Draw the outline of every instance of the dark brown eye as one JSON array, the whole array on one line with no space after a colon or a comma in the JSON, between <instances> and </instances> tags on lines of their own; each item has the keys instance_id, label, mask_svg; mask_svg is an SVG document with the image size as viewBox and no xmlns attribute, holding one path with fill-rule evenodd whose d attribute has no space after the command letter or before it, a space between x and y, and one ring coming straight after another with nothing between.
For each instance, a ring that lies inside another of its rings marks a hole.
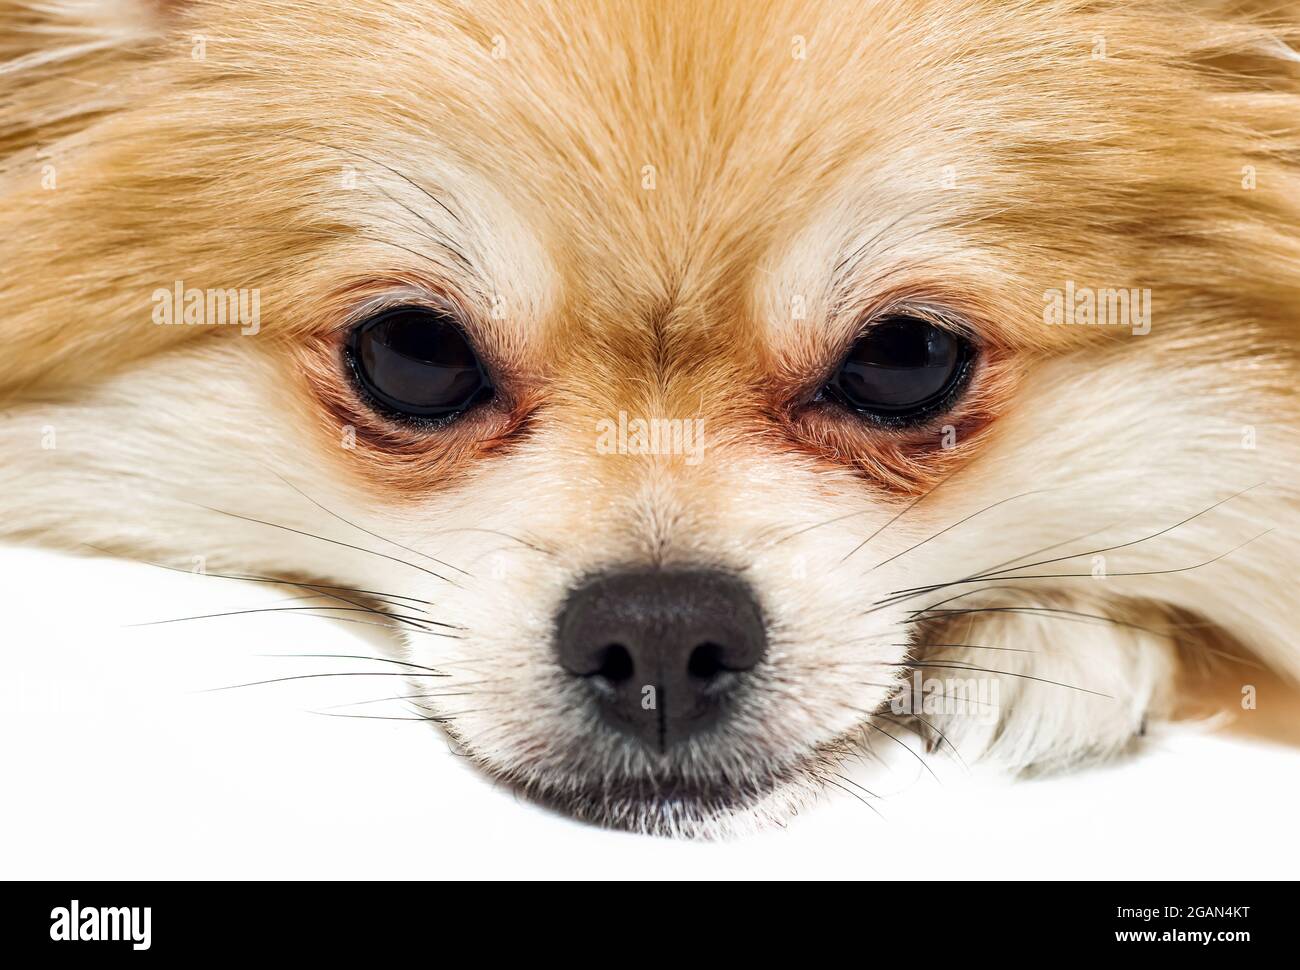
<instances>
[{"instance_id":1,"label":"dark brown eye","mask_svg":"<svg viewBox=\"0 0 1300 970\"><path fill-rule=\"evenodd\" d=\"M349 336L347 351L355 376L363 391L383 410L400 415L418 418L449 419L492 397L493 389L482 363L454 315L427 307L399 307L382 312L357 324Z\"/></svg>"},{"instance_id":2,"label":"dark brown eye","mask_svg":"<svg viewBox=\"0 0 1300 970\"><path fill-rule=\"evenodd\" d=\"M845 406L889 424L904 425L918 421L949 406L964 386L974 351L968 341L940 327L915 317L894 316L872 325L855 343L828 382L825 394Z\"/></svg>"}]
</instances>

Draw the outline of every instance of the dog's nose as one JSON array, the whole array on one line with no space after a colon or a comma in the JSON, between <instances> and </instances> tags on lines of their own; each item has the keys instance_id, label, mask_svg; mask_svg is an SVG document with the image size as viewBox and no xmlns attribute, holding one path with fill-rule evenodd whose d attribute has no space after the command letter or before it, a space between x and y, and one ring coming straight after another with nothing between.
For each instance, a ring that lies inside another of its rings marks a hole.
<instances>
[{"instance_id":1,"label":"dog's nose","mask_svg":"<svg viewBox=\"0 0 1300 970\"><path fill-rule=\"evenodd\" d=\"M744 673L759 664L766 649L765 625L757 602L748 585L731 574L713 570L648 570L607 573L578 586L569 596L557 620L557 643L561 667L586 680L596 695L603 717L612 725L661 752L719 720Z\"/></svg>"}]
</instances>

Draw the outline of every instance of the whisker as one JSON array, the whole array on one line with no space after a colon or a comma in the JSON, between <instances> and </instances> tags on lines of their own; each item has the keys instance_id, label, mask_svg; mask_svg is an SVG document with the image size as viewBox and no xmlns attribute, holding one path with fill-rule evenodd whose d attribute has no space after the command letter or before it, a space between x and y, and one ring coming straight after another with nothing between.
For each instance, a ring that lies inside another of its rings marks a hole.
<instances>
[{"instance_id":1,"label":"whisker","mask_svg":"<svg viewBox=\"0 0 1300 970\"><path fill-rule=\"evenodd\" d=\"M1000 506L1027 496L1044 493L1056 489L1036 489L1008 497L978 510L894 555L876 564L868 572L873 571L907 554L982 514Z\"/></svg>"},{"instance_id":2,"label":"whisker","mask_svg":"<svg viewBox=\"0 0 1300 970\"><path fill-rule=\"evenodd\" d=\"M906 623L923 622L936 617L918 614L942 614L944 618L981 613L1020 613L1082 622L1093 621L1137 630L1168 639L1176 639L1171 634L1136 623L1104 615L1068 609L1036 606L1004 607L975 607L959 609L928 609L912 611L913 617L902 622ZM1193 624L1188 626L1205 626L1209 624Z\"/></svg>"},{"instance_id":3,"label":"whisker","mask_svg":"<svg viewBox=\"0 0 1300 970\"><path fill-rule=\"evenodd\" d=\"M1038 651L1022 648L1017 648L979 645L966 643L918 643L914 644L899 643L890 645L901 648L922 648L926 649L935 648L957 648L1007 652L1032 653L1037 653Z\"/></svg>"},{"instance_id":4,"label":"whisker","mask_svg":"<svg viewBox=\"0 0 1300 970\"><path fill-rule=\"evenodd\" d=\"M919 721L937 736L942 743L946 743L964 770L969 772L969 768L954 745L943 732L938 729L933 723L924 718L919 714L913 713L909 716ZM901 720L890 715L877 712L874 716L883 717L903 728L911 730L915 730ZM921 732L917 731L918 736L923 736Z\"/></svg>"},{"instance_id":5,"label":"whisker","mask_svg":"<svg viewBox=\"0 0 1300 970\"><path fill-rule=\"evenodd\" d=\"M1269 528L1242 542L1227 551L1209 559L1195 564L1167 569L1117 572L1106 572L1106 578L1118 578L1176 574L1201 568L1216 563L1275 530ZM1091 579L1097 578L1091 573L1060 574L1021 574L1005 577L1017 581L1029 580L1074 578ZM987 577L979 577L942 584L939 588L948 588L952 586L987 581ZM1017 568L1032 568L1032 565ZM922 592L931 591L923 588Z\"/></svg>"},{"instance_id":6,"label":"whisker","mask_svg":"<svg viewBox=\"0 0 1300 970\"><path fill-rule=\"evenodd\" d=\"M408 721L432 723L449 723L455 720L455 716L391 716L337 713L326 710L308 712L319 716L354 719L367 719L389 721Z\"/></svg>"},{"instance_id":7,"label":"whisker","mask_svg":"<svg viewBox=\"0 0 1300 970\"><path fill-rule=\"evenodd\" d=\"M346 623L369 626L387 630L394 633L408 635L422 635L462 641L465 637L454 634L449 634L431 630L406 626L396 626L391 624L372 622L355 618L332 616L326 617L319 614L299 613L294 615L327 619L333 622ZM454 629L464 629L459 626Z\"/></svg>"},{"instance_id":8,"label":"whisker","mask_svg":"<svg viewBox=\"0 0 1300 970\"><path fill-rule=\"evenodd\" d=\"M997 568L954 581L920 587L906 588L893 591L891 595L927 592L967 583L984 581L1016 569L1035 568L1076 558L1101 554L1133 546L1165 535L1230 501L1266 483L1261 482L1239 491L1159 531L1137 539L1076 554L1001 569ZM1039 577L1015 575L1006 578L1018 580L1022 578L1043 578ZM1066 578L1092 574L1064 574ZM1128 575L1145 575L1145 573L1136 573ZM1057 576L1047 578L1063 578ZM1241 545L1248 544L1252 539Z\"/></svg>"},{"instance_id":9,"label":"whisker","mask_svg":"<svg viewBox=\"0 0 1300 970\"><path fill-rule=\"evenodd\" d=\"M982 578L988 578L999 573L1022 568L1035 568L1046 565L1118 550L1139 544L1164 535L1210 512L1226 503L1262 486L1265 482L1260 482L1239 491L1164 529L1138 539L1069 556L1035 562L983 574ZM1017 576L1009 578L1018 579L1022 577Z\"/></svg>"},{"instance_id":10,"label":"whisker","mask_svg":"<svg viewBox=\"0 0 1300 970\"><path fill-rule=\"evenodd\" d=\"M972 704L997 710L1000 705L963 696L958 694L953 694L934 691L927 691L928 695L962 701ZM892 685L858 681L854 683L865 686L893 689L897 694L898 691L910 689L909 684L904 680ZM908 716L917 717L918 715L908 713Z\"/></svg>"},{"instance_id":11,"label":"whisker","mask_svg":"<svg viewBox=\"0 0 1300 970\"><path fill-rule=\"evenodd\" d=\"M372 537L404 550L425 558L449 569L454 570L466 576L472 576L466 570L433 556L383 536L353 522L327 507L272 469L268 469L288 487L320 509L339 521Z\"/></svg>"},{"instance_id":12,"label":"whisker","mask_svg":"<svg viewBox=\"0 0 1300 970\"><path fill-rule=\"evenodd\" d=\"M879 611L920 596L927 592L938 592L950 584L939 584L932 590L928 588L919 591L898 596L889 596L875 602L872 607L864 611L861 615L866 616ZM983 587L964 591L938 601L924 609L929 610L964 597L988 591L1008 590L1017 592L1032 593L1029 589L1007 584ZM913 614L924 610L913 610Z\"/></svg>"},{"instance_id":13,"label":"whisker","mask_svg":"<svg viewBox=\"0 0 1300 970\"><path fill-rule=\"evenodd\" d=\"M474 272L474 267L465 254L450 242L446 233L426 216L389 192L384 186L373 180L368 180L368 184L380 193L383 197L415 218L417 222L416 231L423 239L449 255L462 271ZM445 206L420 186L399 172L366 156L337 147L285 134L284 137L330 148L365 159L406 181L431 198L456 219ZM410 229L409 225L400 228Z\"/></svg>"},{"instance_id":14,"label":"whisker","mask_svg":"<svg viewBox=\"0 0 1300 970\"><path fill-rule=\"evenodd\" d=\"M1124 519L1117 520L1099 528L1077 536L1039 548L1011 559L1000 562L977 574L981 576L992 575L994 570L999 570L1003 567L1021 568L1012 565L1023 559L1042 554L1097 535L1131 520L1135 516L1130 516Z\"/></svg>"},{"instance_id":15,"label":"whisker","mask_svg":"<svg viewBox=\"0 0 1300 970\"><path fill-rule=\"evenodd\" d=\"M443 201L433 194L425 187L403 173L368 155L351 148L347 148L289 133L280 133L284 138L331 149L361 159L382 169L409 184L445 212L457 223L463 225L463 221ZM428 223L432 229L438 230L434 224Z\"/></svg>"},{"instance_id":16,"label":"whisker","mask_svg":"<svg viewBox=\"0 0 1300 970\"><path fill-rule=\"evenodd\" d=\"M453 580L438 573L403 559L363 547L318 535L294 528L217 508L196 503L190 503L210 511L252 523L282 530L372 555L415 569L454 586L458 585Z\"/></svg>"},{"instance_id":17,"label":"whisker","mask_svg":"<svg viewBox=\"0 0 1300 970\"><path fill-rule=\"evenodd\" d=\"M559 556L553 549L548 549L509 533L503 531L478 527L457 527L435 531L432 535L444 535L458 533L480 533L493 535L513 541L532 551L555 558Z\"/></svg>"},{"instance_id":18,"label":"whisker","mask_svg":"<svg viewBox=\"0 0 1300 970\"><path fill-rule=\"evenodd\" d=\"M873 723L868 719L863 723L868 727L884 735L903 749L913 756L938 784L942 785L942 783L936 774L924 758L906 744L896 737Z\"/></svg>"},{"instance_id":19,"label":"whisker","mask_svg":"<svg viewBox=\"0 0 1300 970\"><path fill-rule=\"evenodd\" d=\"M853 786L870 797L879 800L881 796L867 789L862 785L844 775L838 773L834 773L837 778Z\"/></svg>"},{"instance_id":20,"label":"whisker","mask_svg":"<svg viewBox=\"0 0 1300 970\"><path fill-rule=\"evenodd\" d=\"M952 662L915 661L886 664L894 667L921 668L948 669L981 672L991 674L1009 676L1017 678L1061 687L1113 700L1113 696L1101 692L1031 675L1007 671L1003 671Z\"/></svg>"},{"instance_id":21,"label":"whisker","mask_svg":"<svg viewBox=\"0 0 1300 970\"><path fill-rule=\"evenodd\" d=\"M84 541L81 545L107 556L152 566L174 572L238 581L265 583L269 585L286 585L298 588L324 590L338 590L371 596L381 600L404 600L414 604L433 605L432 601L407 596L339 585L312 583L254 574L233 574L217 573L206 570L201 572L144 559L122 555Z\"/></svg>"},{"instance_id":22,"label":"whisker","mask_svg":"<svg viewBox=\"0 0 1300 970\"><path fill-rule=\"evenodd\" d=\"M223 617L243 612L249 613L264 612L283 612L287 615L330 620L332 622L362 625L383 629L397 634L422 635L453 640L463 640L463 636L412 626L397 626L392 624L372 622L356 618L337 616L327 616L317 612L305 612L309 610L335 609L326 607L308 607L298 611L292 611L287 608L276 610L257 610L239 611L191 617L175 618L166 620L126 625L139 627ZM378 612L369 610L358 610L362 612Z\"/></svg>"},{"instance_id":23,"label":"whisker","mask_svg":"<svg viewBox=\"0 0 1300 970\"><path fill-rule=\"evenodd\" d=\"M311 653L279 653L275 654L262 654L256 655L262 657L289 658L310 658L351 659L397 665L437 673L442 672L433 668L397 659L359 655Z\"/></svg>"},{"instance_id":24,"label":"whisker","mask_svg":"<svg viewBox=\"0 0 1300 970\"><path fill-rule=\"evenodd\" d=\"M849 794L860 802L875 814L883 821L885 817L862 796L841 784L828 777L822 776L821 779L824 783L832 785ZM847 782L851 781L844 776L836 774L835 777Z\"/></svg>"},{"instance_id":25,"label":"whisker","mask_svg":"<svg viewBox=\"0 0 1300 970\"><path fill-rule=\"evenodd\" d=\"M1075 622L1087 622L1091 620L1137 630L1176 643L1180 640L1176 635L1136 623L1102 615L1058 608L1036 607L989 607L960 610L936 610L912 611L916 613L939 613L954 616L990 612L1022 613ZM1235 663L1266 671L1267 667L1246 657L1242 657L1206 644L1199 644L1201 651ZM1213 623L1180 623L1170 625L1175 630L1213 628ZM914 616L903 623L922 622L937 618L932 616Z\"/></svg>"},{"instance_id":26,"label":"whisker","mask_svg":"<svg viewBox=\"0 0 1300 970\"><path fill-rule=\"evenodd\" d=\"M219 692L249 687L303 680L337 677L403 677L407 678L424 677L449 677L444 673L416 673L381 671L352 671L295 675L198 690L196 693L206 693Z\"/></svg>"},{"instance_id":27,"label":"whisker","mask_svg":"<svg viewBox=\"0 0 1300 970\"><path fill-rule=\"evenodd\" d=\"M1030 590L1010 585L999 585L967 590L953 595L922 609L909 611L913 618L902 622L923 622L930 618L921 614L942 614L946 616L972 615L983 612L1020 612L1037 615L1059 615L1063 620L1072 617L1082 620L1093 620L1108 624L1127 627L1171 640L1176 638L1164 631L1101 614L1088 613L1083 611L1037 605L1031 606L997 606L954 609L939 609L945 604L970 596L993 591L1012 591L1033 594ZM1179 624L1176 629L1208 626L1208 624Z\"/></svg>"},{"instance_id":28,"label":"whisker","mask_svg":"<svg viewBox=\"0 0 1300 970\"><path fill-rule=\"evenodd\" d=\"M365 607L347 607L309 606L307 607L273 607L246 609L128 624L127 627L146 627L213 618L264 613L289 613L314 611L329 612L359 612L388 617L409 622L419 631L429 632L426 627L413 618L408 618ZM432 623L436 621L426 621Z\"/></svg>"},{"instance_id":29,"label":"whisker","mask_svg":"<svg viewBox=\"0 0 1300 970\"><path fill-rule=\"evenodd\" d=\"M955 475L958 471L953 471L924 493L916 498L877 529L841 560L843 562L901 518ZM839 515L793 531L772 542L769 546L775 546L810 531L840 522L868 512L872 509L862 509Z\"/></svg>"},{"instance_id":30,"label":"whisker","mask_svg":"<svg viewBox=\"0 0 1300 970\"><path fill-rule=\"evenodd\" d=\"M918 505L936 491L952 477L957 472L953 472L911 502L865 538L846 555L839 562L845 562Z\"/></svg>"},{"instance_id":31,"label":"whisker","mask_svg":"<svg viewBox=\"0 0 1300 970\"><path fill-rule=\"evenodd\" d=\"M366 700L332 705L322 710L332 710L342 708L420 699L433 699L464 696L474 696L478 691L460 691L438 692L388 696ZM455 686L471 686L468 684L459 684ZM486 683L486 681L481 681L476 683Z\"/></svg>"},{"instance_id":32,"label":"whisker","mask_svg":"<svg viewBox=\"0 0 1300 970\"><path fill-rule=\"evenodd\" d=\"M921 610L907 611L915 613L933 610L963 598L985 592L1000 591L1009 591L1032 594L1032 590L1012 585L997 585L966 590L940 600Z\"/></svg>"},{"instance_id":33,"label":"whisker","mask_svg":"<svg viewBox=\"0 0 1300 970\"><path fill-rule=\"evenodd\" d=\"M426 263L442 272L446 272L446 263L434 259L427 253L395 242L386 238L356 229L351 229L346 232L321 228L307 227L292 228L231 224L225 228L242 236L254 235L287 236L307 236L330 237L342 239L361 239L391 247ZM440 247L457 256L461 255L440 240L432 240Z\"/></svg>"},{"instance_id":34,"label":"whisker","mask_svg":"<svg viewBox=\"0 0 1300 970\"><path fill-rule=\"evenodd\" d=\"M450 628L448 624L444 624L422 616L418 620L405 618L398 614L382 610L377 610L362 602L357 600L331 593L320 593L313 596L303 597L306 599L321 598L321 597L341 602L373 614L402 622L408 626L421 630L427 630L429 625L439 625Z\"/></svg>"},{"instance_id":35,"label":"whisker","mask_svg":"<svg viewBox=\"0 0 1300 970\"><path fill-rule=\"evenodd\" d=\"M927 211L933 207L933 201L928 201L896 216L889 222L874 231L869 238L837 263L832 274L838 276L845 267L853 264L866 253L869 248L882 238L884 238L906 220Z\"/></svg>"},{"instance_id":36,"label":"whisker","mask_svg":"<svg viewBox=\"0 0 1300 970\"><path fill-rule=\"evenodd\" d=\"M429 625L439 625L451 629L451 625L423 617L417 619L404 617L398 614L376 609L360 601L330 593L314 593L307 595L288 598L282 602L289 602L320 599L322 598L344 603L363 612L392 619L404 624L404 627L394 627L390 624L382 624L388 629L403 629L412 628L418 631L427 631ZM343 611L332 607L312 606L304 609L328 610Z\"/></svg>"}]
</instances>

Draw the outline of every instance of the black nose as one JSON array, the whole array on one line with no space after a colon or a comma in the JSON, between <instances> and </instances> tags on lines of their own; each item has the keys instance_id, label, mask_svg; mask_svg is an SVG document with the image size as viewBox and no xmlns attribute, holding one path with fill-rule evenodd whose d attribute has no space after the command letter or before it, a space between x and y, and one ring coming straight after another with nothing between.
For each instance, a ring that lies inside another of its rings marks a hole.
<instances>
[{"instance_id":1,"label":"black nose","mask_svg":"<svg viewBox=\"0 0 1300 970\"><path fill-rule=\"evenodd\" d=\"M606 721L660 752L719 720L743 673L758 665L766 649L765 625L756 600L746 584L730 574L709 570L647 570L606 574L583 584L570 594L556 622L560 666L590 683Z\"/></svg>"}]
</instances>

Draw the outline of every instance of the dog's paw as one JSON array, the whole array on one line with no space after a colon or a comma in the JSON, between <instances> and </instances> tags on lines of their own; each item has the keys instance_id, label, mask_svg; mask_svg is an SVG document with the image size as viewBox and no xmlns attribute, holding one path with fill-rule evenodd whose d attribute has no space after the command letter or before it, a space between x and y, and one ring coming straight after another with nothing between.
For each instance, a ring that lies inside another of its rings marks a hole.
<instances>
[{"instance_id":1,"label":"dog's paw","mask_svg":"<svg viewBox=\"0 0 1300 970\"><path fill-rule=\"evenodd\" d=\"M1129 752L1157 722L1171 715L1179 657L1178 639L1160 615L1142 617L1140 609L1121 615L1085 603L1039 597L1011 596L983 600L977 612L927 628L913 651L917 661L901 706L917 716L918 725L954 748L966 762L984 760L1018 773L1044 773Z\"/></svg>"}]
</instances>

